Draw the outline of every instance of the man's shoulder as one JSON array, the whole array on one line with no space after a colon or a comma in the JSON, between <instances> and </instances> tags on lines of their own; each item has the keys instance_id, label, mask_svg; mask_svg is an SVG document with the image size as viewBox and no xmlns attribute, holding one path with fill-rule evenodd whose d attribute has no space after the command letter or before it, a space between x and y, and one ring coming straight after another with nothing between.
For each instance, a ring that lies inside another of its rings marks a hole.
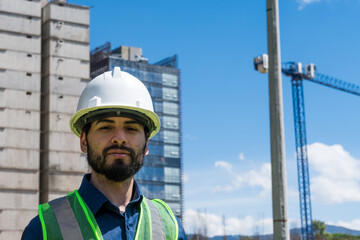
<instances>
[{"instance_id":1,"label":"man's shoulder","mask_svg":"<svg viewBox=\"0 0 360 240\"><path fill-rule=\"evenodd\" d=\"M31 220L23 232L21 240L38 240L42 239L42 229L39 217L38 215Z\"/></svg>"},{"instance_id":2,"label":"man's shoulder","mask_svg":"<svg viewBox=\"0 0 360 240\"><path fill-rule=\"evenodd\" d=\"M41 222L39 216L40 215L37 215L31 220L24 230L22 236L21 240L38 240L43 239L42 233L42 229ZM50 201L47 203L54 202L55 202L60 199L64 197L65 196L58 198L57 198Z\"/></svg>"}]
</instances>

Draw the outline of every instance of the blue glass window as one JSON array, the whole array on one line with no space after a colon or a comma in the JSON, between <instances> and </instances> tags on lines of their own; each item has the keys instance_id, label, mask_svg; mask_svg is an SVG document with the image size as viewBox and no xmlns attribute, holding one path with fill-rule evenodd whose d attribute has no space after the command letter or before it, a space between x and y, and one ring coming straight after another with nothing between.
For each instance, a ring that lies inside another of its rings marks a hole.
<instances>
[{"instance_id":1,"label":"blue glass window","mask_svg":"<svg viewBox=\"0 0 360 240\"><path fill-rule=\"evenodd\" d=\"M165 199L168 200L180 200L180 186L178 185L167 185L166 183L165 188Z\"/></svg>"},{"instance_id":2,"label":"blue glass window","mask_svg":"<svg viewBox=\"0 0 360 240\"><path fill-rule=\"evenodd\" d=\"M169 167L165 167L164 170L164 174L165 182L170 183L180 183L181 178L180 177L180 169L178 168Z\"/></svg>"},{"instance_id":3,"label":"blue glass window","mask_svg":"<svg viewBox=\"0 0 360 240\"><path fill-rule=\"evenodd\" d=\"M164 73L162 75L162 81L163 85L175 87L179 86L178 85L178 77L179 76L170 74Z\"/></svg>"},{"instance_id":4,"label":"blue glass window","mask_svg":"<svg viewBox=\"0 0 360 240\"><path fill-rule=\"evenodd\" d=\"M145 166L140 169L140 171L136 174L136 178L139 179L149 181L164 181L164 168L148 167Z\"/></svg>"},{"instance_id":5,"label":"blue glass window","mask_svg":"<svg viewBox=\"0 0 360 240\"><path fill-rule=\"evenodd\" d=\"M163 103L161 102L154 102L156 101L153 102L154 106L154 111L158 113L163 113Z\"/></svg>"},{"instance_id":6,"label":"blue glass window","mask_svg":"<svg viewBox=\"0 0 360 240\"><path fill-rule=\"evenodd\" d=\"M130 74L134 76L140 80L144 82L156 83L161 84L163 80L162 79L162 74L158 73L156 73L140 70L123 66L125 67L121 67L122 71L128 72Z\"/></svg>"},{"instance_id":7,"label":"blue glass window","mask_svg":"<svg viewBox=\"0 0 360 240\"><path fill-rule=\"evenodd\" d=\"M150 139L150 142L155 141L161 142L164 141L163 136L163 132L161 129L155 136Z\"/></svg>"},{"instance_id":8,"label":"blue glass window","mask_svg":"<svg viewBox=\"0 0 360 240\"><path fill-rule=\"evenodd\" d=\"M162 90L162 95L164 100L168 100L177 101L179 100L178 94L178 90L177 89L169 88L164 87Z\"/></svg>"},{"instance_id":9,"label":"blue glass window","mask_svg":"<svg viewBox=\"0 0 360 240\"><path fill-rule=\"evenodd\" d=\"M163 113L165 114L178 115L179 113L179 105L177 103L163 102Z\"/></svg>"},{"instance_id":10,"label":"blue glass window","mask_svg":"<svg viewBox=\"0 0 360 240\"><path fill-rule=\"evenodd\" d=\"M156 145L149 143L148 146L149 151L149 155L159 156L163 156L164 154L164 149L162 145Z\"/></svg>"},{"instance_id":11,"label":"blue glass window","mask_svg":"<svg viewBox=\"0 0 360 240\"><path fill-rule=\"evenodd\" d=\"M172 143L176 144L180 143L180 141L179 132L174 131L164 130L164 133L163 138L165 143Z\"/></svg>"},{"instance_id":12,"label":"blue glass window","mask_svg":"<svg viewBox=\"0 0 360 240\"><path fill-rule=\"evenodd\" d=\"M153 86L147 86L147 88L151 96L151 97L155 98L153 97L161 98L163 97L163 93L162 88Z\"/></svg>"},{"instance_id":13,"label":"blue glass window","mask_svg":"<svg viewBox=\"0 0 360 240\"><path fill-rule=\"evenodd\" d=\"M179 158L180 156L180 150L179 146L173 146L165 145L164 148L164 156L166 157L175 158Z\"/></svg>"},{"instance_id":14,"label":"blue glass window","mask_svg":"<svg viewBox=\"0 0 360 240\"><path fill-rule=\"evenodd\" d=\"M137 69L126 67L121 67L121 69L122 71L127 72L132 75L139 79L139 80L144 81L145 76L144 75L144 71L139 70Z\"/></svg>"},{"instance_id":15,"label":"blue glass window","mask_svg":"<svg viewBox=\"0 0 360 240\"><path fill-rule=\"evenodd\" d=\"M156 73L152 72L143 71L144 75L144 81L153 83L157 83L161 84L162 82L162 75L160 73Z\"/></svg>"},{"instance_id":16,"label":"blue glass window","mask_svg":"<svg viewBox=\"0 0 360 240\"><path fill-rule=\"evenodd\" d=\"M164 128L173 129L179 129L179 118L177 117L163 116L162 119L162 125Z\"/></svg>"},{"instance_id":17,"label":"blue glass window","mask_svg":"<svg viewBox=\"0 0 360 240\"><path fill-rule=\"evenodd\" d=\"M165 192L164 185L157 185L145 184L141 184L140 187L141 192L148 198L153 199L153 198L157 198L164 199L165 195Z\"/></svg>"}]
</instances>

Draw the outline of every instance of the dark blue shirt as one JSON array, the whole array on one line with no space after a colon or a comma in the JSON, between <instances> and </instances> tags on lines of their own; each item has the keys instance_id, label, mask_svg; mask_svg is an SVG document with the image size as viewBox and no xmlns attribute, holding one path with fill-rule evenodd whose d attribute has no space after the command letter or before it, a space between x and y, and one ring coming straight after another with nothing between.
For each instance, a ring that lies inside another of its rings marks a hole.
<instances>
[{"instance_id":1,"label":"dark blue shirt","mask_svg":"<svg viewBox=\"0 0 360 240\"><path fill-rule=\"evenodd\" d=\"M125 212L121 213L118 207L109 200L96 188L90 183L90 174L86 174L78 191L78 192L86 203L94 215L102 233L104 240L111 240L115 239L124 240L130 240L135 238L136 228L139 216L140 204L143 196L141 194L138 184L135 182L133 189L133 194L130 202L126 207ZM24 231L21 240L42 240L42 230L40 221L38 215L32 219ZM185 240L187 239L183 228L179 220L177 219L179 227L179 240Z\"/></svg>"}]
</instances>

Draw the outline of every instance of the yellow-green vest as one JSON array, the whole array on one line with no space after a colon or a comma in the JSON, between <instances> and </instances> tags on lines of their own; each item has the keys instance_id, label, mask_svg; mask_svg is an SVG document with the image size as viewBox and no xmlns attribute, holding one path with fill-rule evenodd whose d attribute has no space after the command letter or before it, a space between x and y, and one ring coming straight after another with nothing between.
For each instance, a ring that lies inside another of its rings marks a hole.
<instances>
[{"instance_id":1,"label":"yellow-green vest","mask_svg":"<svg viewBox=\"0 0 360 240\"><path fill-rule=\"evenodd\" d=\"M42 228L43 240L103 240L102 234L93 214L87 205L76 190L69 193L64 197L39 205L39 216ZM143 197L140 207L140 211L138 223L136 231L135 240L178 240L178 224L174 215L166 203L158 199L150 200Z\"/></svg>"}]
</instances>

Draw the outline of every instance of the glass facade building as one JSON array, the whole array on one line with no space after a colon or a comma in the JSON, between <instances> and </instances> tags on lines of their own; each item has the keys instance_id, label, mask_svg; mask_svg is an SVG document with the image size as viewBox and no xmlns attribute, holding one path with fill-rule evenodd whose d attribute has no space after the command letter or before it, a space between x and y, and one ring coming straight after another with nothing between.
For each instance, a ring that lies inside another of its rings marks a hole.
<instances>
[{"instance_id":1,"label":"glass facade building","mask_svg":"<svg viewBox=\"0 0 360 240\"><path fill-rule=\"evenodd\" d=\"M91 79L103 72L112 70L115 66L119 66L121 70L127 72L136 77L143 82L149 91L153 101L154 109L161 121L161 128L158 134L149 140L148 146L149 150L149 155L145 157L144 165L140 171L136 174L135 178L140 185L142 193L149 199L159 198L165 201L170 207L176 216L182 217L182 180L181 126L180 75L180 71L177 67L177 59L176 55L165 59L154 64L149 64L147 60L141 54L141 49L130 47L120 47L111 51L109 42L91 52Z\"/></svg>"}]
</instances>

